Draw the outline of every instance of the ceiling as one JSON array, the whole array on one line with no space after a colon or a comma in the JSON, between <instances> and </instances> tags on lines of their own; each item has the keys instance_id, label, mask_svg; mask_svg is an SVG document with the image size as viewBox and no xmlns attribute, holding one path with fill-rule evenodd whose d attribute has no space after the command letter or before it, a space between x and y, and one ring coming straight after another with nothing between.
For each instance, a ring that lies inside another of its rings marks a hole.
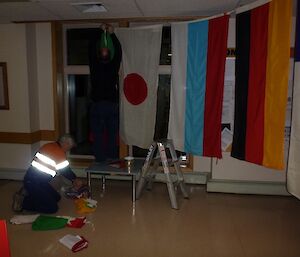
<instances>
[{"instance_id":1,"label":"ceiling","mask_svg":"<svg viewBox=\"0 0 300 257\"><path fill-rule=\"evenodd\" d=\"M29 21L71 20L99 19L118 18L125 18L134 17L138 18L149 17L171 17L178 16L182 17L193 16L208 16L221 13L232 10L238 6L244 5L248 3L254 2L257 0L151 0L100 0L102 1L92 0L34 0L0 0L0 23L20 22ZM97 13L82 13L71 4L74 3L90 3L95 2L102 3L107 10L107 12Z\"/></svg>"}]
</instances>

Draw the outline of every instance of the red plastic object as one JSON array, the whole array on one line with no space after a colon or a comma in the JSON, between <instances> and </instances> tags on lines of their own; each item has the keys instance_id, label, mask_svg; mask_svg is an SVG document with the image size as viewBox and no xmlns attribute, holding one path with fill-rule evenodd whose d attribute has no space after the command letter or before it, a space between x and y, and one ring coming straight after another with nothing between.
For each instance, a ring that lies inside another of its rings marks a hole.
<instances>
[{"instance_id":1,"label":"red plastic object","mask_svg":"<svg viewBox=\"0 0 300 257\"><path fill-rule=\"evenodd\" d=\"M8 237L7 233L7 229L5 220L0 220L0 257L9 257L11 256L10 251Z\"/></svg>"},{"instance_id":2,"label":"red plastic object","mask_svg":"<svg viewBox=\"0 0 300 257\"><path fill-rule=\"evenodd\" d=\"M79 217L77 218L76 218L72 220L71 220L67 223L67 227L76 228L80 228L84 226L86 222L86 217Z\"/></svg>"}]
</instances>

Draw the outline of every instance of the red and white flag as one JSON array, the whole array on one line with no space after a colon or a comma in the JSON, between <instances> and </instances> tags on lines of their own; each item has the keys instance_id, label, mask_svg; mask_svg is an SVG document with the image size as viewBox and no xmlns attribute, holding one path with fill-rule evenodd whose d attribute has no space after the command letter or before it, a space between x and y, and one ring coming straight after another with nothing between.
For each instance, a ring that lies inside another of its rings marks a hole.
<instances>
[{"instance_id":1,"label":"red and white flag","mask_svg":"<svg viewBox=\"0 0 300 257\"><path fill-rule=\"evenodd\" d=\"M152 142L155 129L156 111L157 97L158 77L161 43L162 25L155 25L151 26L128 28L117 28L116 34L122 46L123 57L122 58L122 73L120 86L121 90L120 95L120 135L124 142L129 145L134 145L143 148L148 148Z\"/></svg>"}]
</instances>

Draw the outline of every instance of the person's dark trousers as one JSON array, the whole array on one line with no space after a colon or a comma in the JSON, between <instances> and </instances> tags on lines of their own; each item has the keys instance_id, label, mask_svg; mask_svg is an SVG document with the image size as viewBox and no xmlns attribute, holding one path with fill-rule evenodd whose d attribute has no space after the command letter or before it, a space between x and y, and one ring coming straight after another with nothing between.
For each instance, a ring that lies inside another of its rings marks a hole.
<instances>
[{"instance_id":1,"label":"person's dark trousers","mask_svg":"<svg viewBox=\"0 0 300 257\"><path fill-rule=\"evenodd\" d=\"M32 167L27 171L24 180L24 186L27 192L27 194L24 199L23 204L23 210L31 211L41 213L48 213L48 214L57 212L58 208L58 202L61 198L60 194L52 188L48 182L49 180L49 175L44 175L39 171Z\"/></svg>"},{"instance_id":2,"label":"person's dark trousers","mask_svg":"<svg viewBox=\"0 0 300 257\"><path fill-rule=\"evenodd\" d=\"M118 103L110 102L108 101L94 102L91 107L90 118L90 125L94 140L93 145L93 151L97 162L103 161L107 159L113 159L118 158L119 149L118 148L119 119L119 107ZM105 130L107 133L107 145L104 146L103 137Z\"/></svg>"},{"instance_id":3,"label":"person's dark trousers","mask_svg":"<svg viewBox=\"0 0 300 257\"><path fill-rule=\"evenodd\" d=\"M46 184L32 183L29 182L25 184L25 188L27 191L28 195L24 198L23 207L24 210L42 213L56 213L58 210L58 202L61 198L61 196L48 184Z\"/></svg>"}]
</instances>

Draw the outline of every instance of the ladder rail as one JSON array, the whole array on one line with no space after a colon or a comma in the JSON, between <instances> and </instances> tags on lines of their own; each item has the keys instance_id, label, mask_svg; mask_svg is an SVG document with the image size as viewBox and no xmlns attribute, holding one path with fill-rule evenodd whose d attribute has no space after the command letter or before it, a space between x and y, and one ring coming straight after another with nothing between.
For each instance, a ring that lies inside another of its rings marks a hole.
<instances>
[{"instance_id":1,"label":"ladder rail","mask_svg":"<svg viewBox=\"0 0 300 257\"><path fill-rule=\"evenodd\" d=\"M176 194L173 183L171 179L168 163L167 156L166 157L165 147L163 143L159 142L157 143L161 160L164 172L166 176L166 181L169 195L171 203L172 208L174 209L178 209L178 206L176 198Z\"/></svg>"},{"instance_id":2,"label":"ladder rail","mask_svg":"<svg viewBox=\"0 0 300 257\"><path fill-rule=\"evenodd\" d=\"M180 188L182 193L183 194L184 198L189 198L189 194L188 193L185 185L184 180L183 174L181 170L177 155L176 154L175 148L172 142L169 146L170 147L170 151L172 158L177 160L178 161L174 163L175 170L177 175L177 180L178 178Z\"/></svg>"},{"instance_id":3,"label":"ladder rail","mask_svg":"<svg viewBox=\"0 0 300 257\"><path fill-rule=\"evenodd\" d=\"M147 181L147 177L149 170L151 162L153 158L154 153L157 147L157 145L153 142L150 147L147 154L146 159L142 168L142 170L140 178L138 182L136 193L136 197L138 200L141 195L143 188L144 188Z\"/></svg>"}]
</instances>

